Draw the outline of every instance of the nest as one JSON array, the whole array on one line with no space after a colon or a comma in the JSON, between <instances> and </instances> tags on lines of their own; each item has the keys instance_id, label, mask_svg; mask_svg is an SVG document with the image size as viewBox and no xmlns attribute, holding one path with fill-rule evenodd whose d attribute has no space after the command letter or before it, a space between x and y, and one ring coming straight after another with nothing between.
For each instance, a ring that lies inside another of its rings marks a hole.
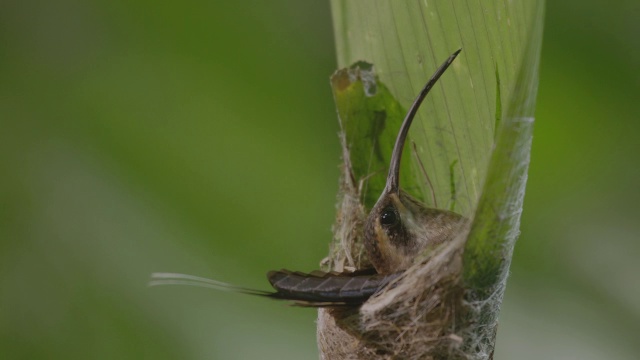
<instances>
[{"instance_id":1,"label":"nest","mask_svg":"<svg viewBox=\"0 0 640 360\"><path fill-rule=\"evenodd\" d=\"M409 269L404 274L370 299L360 309L319 309L318 326L318 343L322 359L468 359L464 344L465 328L471 307L467 306L464 300L464 291L461 285L462 255L464 237L460 235L457 239L439 248Z\"/></svg>"}]
</instances>

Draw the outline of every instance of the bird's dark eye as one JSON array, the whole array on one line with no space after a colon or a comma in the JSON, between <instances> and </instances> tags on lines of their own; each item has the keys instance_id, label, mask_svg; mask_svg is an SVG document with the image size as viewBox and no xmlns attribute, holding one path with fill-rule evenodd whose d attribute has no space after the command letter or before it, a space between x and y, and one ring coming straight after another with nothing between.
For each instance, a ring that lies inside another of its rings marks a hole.
<instances>
[{"instance_id":1,"label":"bird's dark eye","mask_svg":"<svg viewBox=\"0 0 640 360\"><path fill-rule=\"evenodd\" d=\"M394 208L389 207L384 209L383 210L380 216L380 223L383 225L387 226L391 226L396 225L399 221L399 217L397 213Z\"/></svg>"}]
</instances>

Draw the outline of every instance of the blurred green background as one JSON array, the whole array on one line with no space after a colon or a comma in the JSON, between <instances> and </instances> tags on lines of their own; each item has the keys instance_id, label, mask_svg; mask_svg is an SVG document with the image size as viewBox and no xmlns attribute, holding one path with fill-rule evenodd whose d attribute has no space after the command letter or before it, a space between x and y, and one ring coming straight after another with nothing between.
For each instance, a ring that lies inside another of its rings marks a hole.
<instances>
[{"instance_id":1,"label":"blurred green background","mask_svg":"<svg viewBox=\"0 0 640 360\"><path fill-rule=\"evenodd\" d=\"M151 271L184 272L267 290L265 271L281 267L311 271L326 254L334 216L340 152L337 137L338 125L327 77L336 69L332 27L328 2L271 1L267 3L168 2L136 1L0 1L0 358L294 359L316 359L314 311L236 294L184 287L146 288ZM499 329L496 359L635 359L640 351L640 267L639 114L637 102L640 91L640 5L634 0L606 3L572 0L548 3L532 161L520 239L517 245Z\"/></svg>"}]
</instances>

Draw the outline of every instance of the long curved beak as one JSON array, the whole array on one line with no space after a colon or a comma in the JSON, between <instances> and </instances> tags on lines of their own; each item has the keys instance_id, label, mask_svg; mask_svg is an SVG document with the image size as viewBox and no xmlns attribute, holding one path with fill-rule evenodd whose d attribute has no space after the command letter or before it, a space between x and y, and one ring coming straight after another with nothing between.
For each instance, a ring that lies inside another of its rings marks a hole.
<instances>
[{"instance_id":1,"label":"long curved beak","mask_svg":"<svg viewBox=\"0 0 640 360\"><path fill-rule=\"evenodd\" d=\"M404 146L408 133L410 127L419 107L426 96L441 76L455 59L462 49L458 49L438 68L428 81L412 104L402 124L397 137L392 154L386 183L385 192L388 193L394 192L399 195L399 177L401 158Z\"/></svg>"}]
</instances>

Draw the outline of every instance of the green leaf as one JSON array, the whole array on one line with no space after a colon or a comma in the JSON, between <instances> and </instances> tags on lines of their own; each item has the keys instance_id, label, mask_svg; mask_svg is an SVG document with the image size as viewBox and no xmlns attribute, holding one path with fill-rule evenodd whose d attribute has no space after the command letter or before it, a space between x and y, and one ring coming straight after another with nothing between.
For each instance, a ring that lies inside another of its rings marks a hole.
<instances>
[{"instance_id":1,"label":"green leaf","mask_svg":"<svg viewBox=\"0 0 640 360\"><path fill-rule=\"evenodd\" d=\"M342 135L345 142L343 146L345 153L343 157L356 160L350 162L350 175L354 183L364 183L361 193L362 201L367 208L371 208L377 200L384 187L389 163L395 139L387 134L397 132L402 122L406 112L390 93L386 86L378 81L371 64L364 62L357 62L348 68L339 70L330 78L337 109ZM408 156L403 156L404 176L414 180L413 171ZM408 189L417 187L416 181L402 184Z\"/></svg>"},{"instance_id":2,"label":"green leaf","mask_svg":"<svg viewBox=\"0 0 640 360\"><path fill-rule=\"evenodd\" d=\"M401 104L407 107L431 74L444 59L461 46L463 52L425 100L411 129L410 140L415 143L418 156L426 171L414 173L421 190L414 194L427 203L431 203L431 190L424 174L428 174L434 189L437 207L450 208L452 203L451 172L455 175L456 210L471 218L480 196L494 142L496 111L496 79L494 74L499 70L504 99L508 99L516 85L517 73L523 61L525 45L530 41L528 34L535 20L537 2L507 4L496 1L465 3L438 1L421 2L365 1L345 1L333 0L332 5L339 67L346 67L357 61L363 60L374 64L377 76ZM396 131L388 131L384 136L395 138Z\"/></svg>"},{"instance_id":3,"label":"green leaf","mask_svg":"<svg viewBox=\"0 0 640 360\"><path fill-rule=\"evenodd\" d=\"M414 171L403 163L402 187L407 182L418 189L412 193L427 203L431 202L432 188L435 195L434 205L440 208L453 208L470 218L476 218L469 244L470 249L465 258L466 272L473 282L496 271L508 256L494 252L505 246L506 233L517 233L517 221L503 222L503 215L496 206L509 208L511 213L521 213L521 194L510 194L512 186L523 187L528 160L530 130L523 122L530 122L535 98L537 61L541 36L542 2L512 3L493 1L470 3L434 1L419 3L383 1L345 1L333 0L332 5L339 65L344 66L358 60L365 60L374 64L377 76L401 104L408 105L440 62L458 47L463 47L463 52L425 100L410 131L411 149L416 148L412 166L425 171ZM360 142L349 130L346 140L354 147L362 146L361 154L372 153L370 142ZM391 144L397 131L389 127L384 134L376 134L376 142L383 144ZM370 161L370 157L351 158L354 168ZM502 99L506 102L506 113L502 114ZM344 106L338 101L338 109Z\"/></svg>"},{"instance_id":4,"label":"green leaf","mask_svg":"<svg viewBox=\"0 0 640 360\"><path fill-rule=\"evenodd\" d=\"M542 6L539 10L538 22L533 23L528 31L530 38L524 51L515 87L510 90L507 107L501 118L496 115L496 123L502 126L496 130L497 135L495 148L492 153L484 186L465 249L464 262L465 278L469 287L491 292L495 286L502 284L506 279L514 244L519 233L519 225L523 204L530 154L538 80L538 68L542 31ZM498 90L496 104L497 108L502 107ZM499 87L500 79L496 69L496 79Z\"/></svg>"}]
</instances>

